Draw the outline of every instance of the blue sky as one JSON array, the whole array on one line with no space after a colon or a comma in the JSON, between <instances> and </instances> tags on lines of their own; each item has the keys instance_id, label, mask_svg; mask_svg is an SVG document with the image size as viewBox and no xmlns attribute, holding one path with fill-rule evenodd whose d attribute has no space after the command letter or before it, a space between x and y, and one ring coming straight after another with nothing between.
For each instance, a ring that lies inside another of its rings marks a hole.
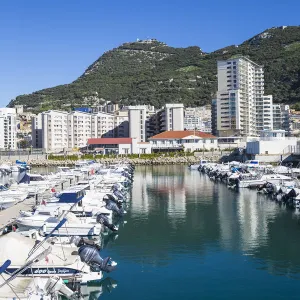
<instances>
[{"instance_id":1,"label":"blue sky","mask_svg":"<svg viewBox=\"0 0 300 300\"><path fill-rule=\"evenodd\" d=\"M161 40L172 46L183 47L194 45L200 46L204 51L209 52L228 45L237 44L270 27L284 25L300 25L299 15L300 5L300 0L279 1L275 0L254 0L250 1L238 0L212 0L208 1L194 0L174 1L156 0L147 1L139 0L117 0L113 1L93 0L2 0L0 6L0 106L5 106L12 99L21 94L26 94L40 89L71 82L81 75L85 69L105 51L118 46L124 42L151 37Z\"/></svg>"}]
</instances>

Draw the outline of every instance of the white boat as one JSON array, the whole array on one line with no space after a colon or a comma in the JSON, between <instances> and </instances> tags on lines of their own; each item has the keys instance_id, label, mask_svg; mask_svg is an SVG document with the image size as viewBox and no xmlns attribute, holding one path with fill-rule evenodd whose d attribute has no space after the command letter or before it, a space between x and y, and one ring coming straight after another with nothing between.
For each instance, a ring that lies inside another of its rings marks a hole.
<instances>
[{"instance_id":1,"label":"white boat","mask_svg":"<svg viewBox=\"0 0 300 300\"><path fill-rule=\"evenodd\" d=\"M238 184L239 188L247 188L256 187L264 184L268 182L272 183L273 184L281 184L284 182L288 181L292 181L294 180L290 177L284 175L276 174L265 174L260 176L249 178L243 178L243 175L240 175Z\"/></svg>"},{"instance_id":2,"label":"white boat","mask_svg":"<svg viewBox=\"0 0 300 300\"><path fill-rule=\"evenodd\" d=\"M39 174L26 174L23 178L21 182L17 185L16 183L11 185L12 188L24 191L27 191L32 197L32 195L44 193L47 190L51 191L49 190L52 188L57 184L57 182L52 180L48 180L43 176Z\"/></svg>"},{"instance_id":3,"label":"white boat","mask_svg":"<svg viewBox=\"0 0 300 300\"><path fill-rule=\"evenodd\" d=\"M49 278L43 278L39 277L31 278L17 277L10 283L6 284L5 280L7 280L11 277L6 274L2 274L0 278L0 286L4 284L0 289L0 300L9 300L13 299L26 300L49 300L58 299L59 296L68 299L75 299L76 294L66 286L61 278L57 276L53 276Z\"/></svg>"},{"instance_id":4,"label":"white boat","mask_svg":"<svg viewBox=\"0 0 300 300\"><path fill-rule=\"evenodd\" d=\"M57 231L52 234L55 236L99 236L102 229L102 225L96 222L91 222L78 219L72 212L68 212L66 216L64 212L58 217L41 214L38 214L30 216L22 216L16 219L16 223L20 231L24 231L32 229L40 229L46 234L50 234L58 225L63 219L66 222Z\"/></svg>"},{"instance_id":5,"label":"white boat","mask_svg":"<svg viewBox=\"0 0 300 300\"><path fill-rule=\"evenodd\" d=\"M208 163L208 161L206 160L201 159L199 163L200 164L193 164L189 165L189 169L192 170L198 170L199 168L200 167Z\"/></svg>"},{"instance_id":6,"label":"white boat","mask_svg":"<svg viewBox=\"0 0 300 300\"><path fill-rule=\"evenodd\" d=\"M1 245L0 250L0 262L1 266L7 259L10 259L11 263L5 271L6 275L12 275L19 269L18 277L41 277L48 278L54 275L58 275L63 279L71 279L77 281L81 280L85 282L102 279L102 271L97 269L97 272L92 271L89 265L82 261L84 259L78 256L78 248L74 246L74 247L65 248L62 250L61 246L52 245L48 247L47 243L43 243L36 244L36 241L23 236L15 232L10 233L0 237L0 241Z\"/></svg>"}]
</instances>

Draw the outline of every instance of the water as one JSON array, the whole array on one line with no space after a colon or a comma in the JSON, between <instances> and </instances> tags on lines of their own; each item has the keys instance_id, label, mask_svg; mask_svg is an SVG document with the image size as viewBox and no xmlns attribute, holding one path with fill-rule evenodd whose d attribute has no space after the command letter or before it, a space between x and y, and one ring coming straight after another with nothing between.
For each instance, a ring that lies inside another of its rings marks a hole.
<instances>
[{"instance_id":1,"label":"water","mask_svg":"<svg viewBox=\"0 0 300 300\"><path fill-rule=\"evenodd\" d=\"M110 293L104 293L100 299L238 299L299 299L298 293L300 264L300 234L299 219L297 215L262 196L258 196L254 191L244 190L239 193L227 189L225 185L211 182L206 175L200 174L196 171L189 171L186 166L164 166L160 167L136 167L135 177L129 211L126 217L127 223L120 231L117 239L110 242L103 251L103 255L109 255L119 263L119 269L110 275L119 285Z\"/></svg>"},{"instance_id":2,"label":"water","mask_svg":"<svg viewBox=\"0 0 300 300\"><path fill-rule=\"evenodd\" d=\"M110 256L119 263L118 269L109 275L118 285L110 293L108 289L101 295L101 299L165 299L299 299L298 290L300 275L300 234L299 217L295 212L282 207L262 195L257 195L255 191L245 190L238 192L230 190L223 184L210 181L207 176L196 171L189 171L186 166L160 166L156 167L137 167L125 225L121 227L117 239L108 239L106 247L102 252L102 256ZM90 294L90 299L98 299L97 287L93 287L94 292Z\"/></svg>"}]
</instances>

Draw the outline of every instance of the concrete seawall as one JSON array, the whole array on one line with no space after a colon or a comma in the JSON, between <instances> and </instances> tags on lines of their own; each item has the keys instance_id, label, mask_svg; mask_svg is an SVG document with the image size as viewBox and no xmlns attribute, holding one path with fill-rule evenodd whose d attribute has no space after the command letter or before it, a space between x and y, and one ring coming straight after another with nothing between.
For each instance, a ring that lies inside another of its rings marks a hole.
<instances>
[{"instance_id":1,"label":"concrete seawall","mask_svg":"<svg viewBox=\"0 0 300 300\"><path fill-rule=\"evenodd\" d=\"M157 157L149 159L135 158L127 158L123 157L115 158L108 158L96 159L97 162L100 162L105 164L112 163L120 162L120 161L132 163L134 165L157 165L180 164L193 164L198 163L200 159L206 159L210 161L216 162L220 160L220 155L212 155L211 153L208 155L205 154L197 157L193 156L187 156L169 157L165 156ZM44 158L31 158L29 159L23 159L31 166L71 166L77 162L73 160L51 160ZM15 164L15 159L6 158L0 160L0 164Z\"/></svg>"}]
</instances>

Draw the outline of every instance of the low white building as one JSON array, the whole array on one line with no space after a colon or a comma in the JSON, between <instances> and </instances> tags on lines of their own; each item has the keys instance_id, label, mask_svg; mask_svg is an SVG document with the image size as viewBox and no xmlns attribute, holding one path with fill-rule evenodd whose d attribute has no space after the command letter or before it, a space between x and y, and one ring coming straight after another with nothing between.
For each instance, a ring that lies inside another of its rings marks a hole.
<instances>
[{"instance_id":1,"label":"low white building","mask_svg":"<svg viewBox=\"0 0 300 300\"><path fill-rule=\"evenodd\" d=\"M92 138L88 140L87 146L88 150L93 150L98 153L105 154L120 154L124 155L133 154L151 154L151 144L146 142L139 142L137 138Z\"/></svg>"},{"instance_id":2,"label":"low white building","mask_svg":"<svg viewBox=\"0 0 300 300\"><path fill-rule=\"evenodd\" d=\"M289 137L285 137L285 130L266 130L261 132L260 138L252 141L248 141L246 147L246 153L254 155L265 154L277 154L275 155L288 154L291 148L296 147L297 143L297 138Z\"/></svg>"},{"instance_id":3,"label":"low white building","mask_svg":"<svg viewBox=\"0 0 300 300\"><path fill-rule=\"evenodd\" d=\"M10 149L15 150L13 149L17 149L17 125L16 121L17 119L16 110L13 108L0 108L0 149L5 150Z\"/></svg>"},{"instance_id":4,"label":"low white building","mask_svg":"<svg viewBox=\"0 0 300 300\"><path fill-rule=\"evenodd\" d=\"M208 133L201 132L197 131L166 131L161 133L150 138L149 140L152 147L152 152L168 151L183 150L188 152L199 151L204 149L209 150L218 148L218 141L216 137Z\"/></svg>"}]
</instances>

